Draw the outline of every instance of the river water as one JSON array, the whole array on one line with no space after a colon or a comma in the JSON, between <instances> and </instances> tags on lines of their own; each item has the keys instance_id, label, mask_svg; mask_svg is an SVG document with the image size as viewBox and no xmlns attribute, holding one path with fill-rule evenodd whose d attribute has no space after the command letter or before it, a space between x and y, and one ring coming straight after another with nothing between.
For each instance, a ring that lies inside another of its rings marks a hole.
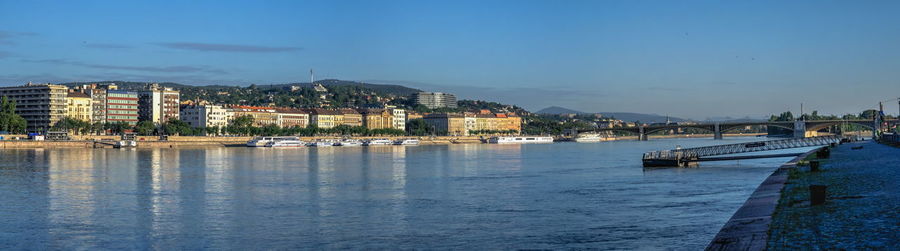
<instances>
[{"instance_id":1,"label":"river water","mask_svg":"<svg viewBox=\"0 0 900 251\"><path fill-rule=\"evenodd\" d=\"M728 138L724 140L700 139L654 139L644 142L635 141L517 145L455 145L311 148L293 149L248 148L142 149L0 149L0 249L294 249L298 248L321 249L352 248L367 249L486 249L561 248L640 249L702 249L762 180L788 158L715 162L705 162L694 168L643 169L639 158L644 151L760 140L756 138Z\"/></svg>"}]
</instances>

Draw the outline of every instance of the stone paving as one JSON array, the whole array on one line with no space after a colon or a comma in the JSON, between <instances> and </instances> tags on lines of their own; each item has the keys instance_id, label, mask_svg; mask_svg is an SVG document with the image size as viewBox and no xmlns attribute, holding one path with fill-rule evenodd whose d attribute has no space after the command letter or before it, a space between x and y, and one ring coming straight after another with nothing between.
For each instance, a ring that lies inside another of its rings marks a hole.
<instances>
[{"instance_id":1,"label":"stone paving","mask_svg":"<svg viewBox=\"0 0 900 251\"><path fill-rule=\"evenodd\" d=\"M883 145L869 141L867 142L842 144L833 149L830 158L821 160L821 170L817 172L809 172L808 166L792 169L771 222L766 248L773 250L856 250L860 249L877 250L900 250L900 182L900 148ZM827 185L827 200L823 205L810 206L809 185Z\"/></svg>"}]
</instances>

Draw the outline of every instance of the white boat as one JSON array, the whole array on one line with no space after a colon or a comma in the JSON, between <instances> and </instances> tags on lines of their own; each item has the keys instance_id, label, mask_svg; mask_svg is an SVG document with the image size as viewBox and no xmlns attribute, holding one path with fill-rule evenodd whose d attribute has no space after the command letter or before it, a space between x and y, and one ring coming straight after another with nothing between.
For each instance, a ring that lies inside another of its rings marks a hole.
<instances>
[{"instance_id":1,"label":"white boat","mask_svg":"<svg viewBox=\"0 0 900 251\"><path fill-rule=\"evenodd\" d=\"M137 141L131 140L121 140L123 141L119 141L113 146L116 148L135 147L137 146Z\"/></svg>"},{"instance_id":2,"label":"white boat","mask_svg":"<svg viewBox=\"0 0 900 251\"><path fill-rule=\"evenodd\" d=\"M256 137L247 142L246 145L249 147L263 147L267 146L270 142L275 142L287 140L299 140L299 138L297 137L292 137L288 136L288 137L265 136L259 136L261 137Z\"/></svg>"},{"instance_id":3,"label":"white boat","mask_svg":"<svg viewBox=\"0 0 900 251\"><path fill-rule=\"evenodd\" d=\"M394 145L417 145L419 144L419 140L415 139L400 139L395 141L394 140Z\"/></svg>"},{"instance_id":4,"label":"white boat","mask_svg":"<svg viewBox=\"0 0 900 251\"><path fill-rule=\"evenodd\" d=\"M574 139L575 142L585 143L589 143L605 141L609 141L610 139L599 134L578 134Z\"/></svg>"},{"instance_id":5,"label":"white boat","mask_svg":"<svg viewBox=\"0 0 900 251\"><path fill-rule=\"evenodd\" d=\"M271 141L265 145L267 146L265 147L302 147L306 145L306 142L305 142L301 140L282 140L278 141Z\"/></svg>"},{"instance_id":6,"label":"white boat","mask_svg":"<svg viewBox=\"0 0 900 251\"><path fill-rule=\"evenodd\" d=\"M553 137L537 136L508 136L506 137L491 137L488 141L489 143L500 144L515 144L536 143L553 143Z\"/></svg>"},{"instance_id":7,"label":"white boat","mask_svg":"<svg viewBox=\"0 0 900 251\"><path fill-rule=\"evenodd\" d=\"M335 143L334 142L334 146L362 146L363 144L361 141L352 139L346 139L344 140L339 141Z\"/></svg>"},{"instance_id":8,"label":"white boat","mask_svg":"<svg viewBox=\"0 0 900 251\"><path fill-rule=\"evenodd\" d=\"M311 142L307 144L307 146L312 147L329 147L334 146L335 143L331 141L325 141L321 140L319 141Z\"/></svg>"},{"instance_id":9,"label":"white boat","mask_svg":"<svg viewBox=\"0 0 900 251\"><path fill-rule=\"evenodd\" d=\"M364 146L369 146L388 145L392 145L394 142L390 140L386 139L373 139L365 141L361 144Z\"/></svg>"}]
</instances>

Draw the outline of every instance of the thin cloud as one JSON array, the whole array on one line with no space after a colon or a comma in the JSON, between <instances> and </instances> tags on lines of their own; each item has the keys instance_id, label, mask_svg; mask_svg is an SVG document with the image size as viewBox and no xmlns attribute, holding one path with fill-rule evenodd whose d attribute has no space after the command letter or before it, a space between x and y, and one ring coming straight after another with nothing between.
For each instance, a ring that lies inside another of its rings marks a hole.
<instances>
[{"instance_id":1,"label":"thin cloud","mask_svg":"<svg viewBox=\"0 0 900 251\"><path fill-rule=\"evenodd\" d=\"M0 51L0 59L11 57L14 54L4 51Z\"/></svg>"},{"instance_id":2,"label":"thin cloud","mask_svg":"<svg viewBox=\"0 0 900 251\"><path fill-rule=\"evenodd\" d=\"M6 31L0 30L0 44L12 45L15 44L13 40L20 37L35 36L37 35L37 33L29 32L22 32Z\"/></svg>"},{"instance_id":3,"label":"thin cloud","mask_svg":"<svg viewBox=\"0 0 900 251\"><path fill-rule=\"evenodd\" d=\"M132 71L154 72L161 73L203 73L226 74L228 73L226 71L209 67L201 66L136 66L114 65L95 64L63 59L55 59L33 60L23 59L22 62L66 65L70 65L90 68L99 69L127 70Z\"/></svg>"},{"instance_id":4,"label":"thin cloud","mask_svg":"<svg viewBox=\"0 0 900 251\"><path fill-rule=\"evenodd\" d=\"M300 47L277 47L263 46L245 45L223 44L201 43L177 42L171 42L169 43L157 43L155 44L167 48L184 50L203 51L226 52L262 53L297 51L303 49Z\"/></svg>"},{"instance_id":5,"label":"thin cloud","mask_svg":"<svg viewBox=\"0 0 900 251\"><path fill-rule=\"evenodd\" d=\"M83 47L98 49L127 49L134 48L131 46L122 44L102 43L90 43L82 45L85 46Z\"/></svg>"}]
</instances>

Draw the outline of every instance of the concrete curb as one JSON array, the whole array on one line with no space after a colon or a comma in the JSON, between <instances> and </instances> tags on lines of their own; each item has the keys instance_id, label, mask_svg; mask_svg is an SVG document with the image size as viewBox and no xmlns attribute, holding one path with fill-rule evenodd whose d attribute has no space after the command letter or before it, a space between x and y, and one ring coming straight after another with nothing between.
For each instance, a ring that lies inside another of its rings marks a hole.
<instances>
[{"instance_id":1,"label":"concrete curb","mask_svg":"<svg viewBox=\"0 0 900 251\"><path fill-rule=\"evenodd\" d=\"M724 225L720 231L707 246L706 250L762 250L766 249L769 225L780 198L782 190L788 179L788 173L790 169L796 168L799 161L827 146L822 146L805 153L785 163L775 171L765 180L759 186L747 200Z\"/></svg>"}]
</instances>

